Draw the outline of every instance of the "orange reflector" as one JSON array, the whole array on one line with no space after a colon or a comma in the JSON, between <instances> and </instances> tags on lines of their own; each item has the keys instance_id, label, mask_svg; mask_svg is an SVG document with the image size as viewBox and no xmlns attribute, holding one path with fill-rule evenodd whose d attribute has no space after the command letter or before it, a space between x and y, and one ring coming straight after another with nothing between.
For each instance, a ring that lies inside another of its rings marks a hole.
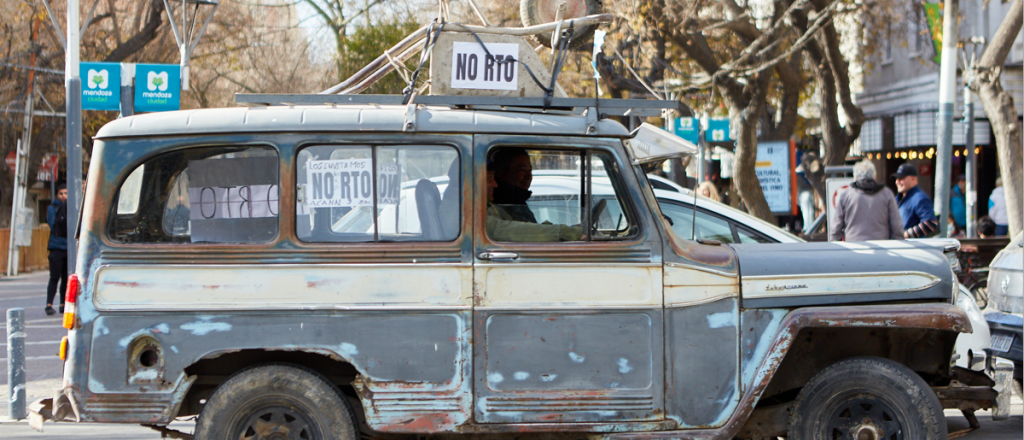
<instances>
[{"instance_id":1,"label":"orange reflector","mask_svg":"<svg viewBox=\"0 0 1024 440\"><path fill-rule=\"evenodd\" d=\"M75 307L73 303L67 303L65 308L65 312L63 316L63 327L69 330L73 328L74 324L75 312Z\"/></svg>"},{"instance_id":2,"label":"orange reflector","mask_svg":"<svg viewBox=\"0 0 1024 440\"><path fill-rule=\"evenodd\" d=\"M68 337L64 336L61 341L60 345L59 354L61 361L66 360L68 347Z\"/></svg>"}]
</instances>

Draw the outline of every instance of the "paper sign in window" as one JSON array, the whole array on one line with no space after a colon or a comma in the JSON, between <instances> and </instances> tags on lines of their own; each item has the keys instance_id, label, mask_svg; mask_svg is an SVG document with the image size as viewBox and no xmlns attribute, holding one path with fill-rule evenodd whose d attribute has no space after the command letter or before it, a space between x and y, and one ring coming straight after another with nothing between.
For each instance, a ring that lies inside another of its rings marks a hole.
<instances>
[{"instance_id":1,"label":"paper sign in window","mask_svg":"<svg viewBox=\"0 0 1024 440\"><path fill-rule=\"evenodd\" d=\"M373 205L373 186L374 176L371 159L346 159L342 160L332 160L310 161L306 163L307 183L304 191L306 204L310 208L333 207L360 207ZM400 166L386 164L378 166L378 186L379 198L378 205L397 205L400 194Z\"/></svg>"}]
</instances>

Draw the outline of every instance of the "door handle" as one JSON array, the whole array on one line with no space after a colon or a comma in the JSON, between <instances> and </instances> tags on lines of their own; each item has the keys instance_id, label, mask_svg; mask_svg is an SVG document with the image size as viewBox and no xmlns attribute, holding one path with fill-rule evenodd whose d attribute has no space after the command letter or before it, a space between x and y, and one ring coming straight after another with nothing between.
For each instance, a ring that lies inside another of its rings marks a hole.
<instances>
[{"instance_id":1,"label":"door handle","mask_svg":"<svg viewBox=\"0 0 1024 440\"><path fill-rule=\"evenodd\" d=\"M482 260L513 260L519 258L519 254L514 252L500 251L494 252L482 252L477 254L477 257Z\"/></svg>"}]
</instances>

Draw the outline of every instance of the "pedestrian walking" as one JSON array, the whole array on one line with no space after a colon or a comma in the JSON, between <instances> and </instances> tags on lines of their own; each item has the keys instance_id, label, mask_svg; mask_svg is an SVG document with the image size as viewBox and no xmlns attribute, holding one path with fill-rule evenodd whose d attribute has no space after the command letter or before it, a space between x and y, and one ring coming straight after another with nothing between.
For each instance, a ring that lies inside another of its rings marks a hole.
<instances>
[{"instance_id":1,"label":"pedestrian walking","mask_svg":"<svg viewBox=\"0 0 1024 440\"><path fill-rule=\"evenodd\" d=\"M1003 186L1001 178L996 178L996 187L992 192L989 199L989 216L996 224L995 236L1004 236L1008 234L1008 216Z\"/></svg>"},{"instance_id":2,"label":"pedestrian walking","mask_svg":"<svg viewBox=\"0 0 1024 440\"><path fill-rule=\"evenodd\" d=\"M57 189L56 198L47 209L47 222L50 227L50 235L47 247L48 251L49 269L50 276L47 288L47 295L45 312L48 316L56 313L53 307L53 302L59 285L60 291L60 313L64 312L65 293L67 286L68 273L67 258L67 190L65 184L60 184Z\"/></svg>"},{"instance_id":3,"label":"pedestrian walking","mask_svg":"<svg viewBox=\"0 0 1024 440\"><path fill-rule=\"evenodd\" d=\"M939 231L939 226L935 215L933 202L918 186L918 171L913 165L905 163L900 165L896 173L891 175L895 180L898 191L896 198L903 224L904 238L922 238L932 236Z\"/></svg>"},{"instance_id":4,"label":"pedestrian walking","mask_svg":"<svg viewBox=\"0 0 1024 440\"><path fill-rule=\"evenodd\" d=\"M868 159L855 164L853 171L856 181L838 195L835 208L835 217L831 223L830 234L830 241L855 241L901 239L904 237L901 217L893 192L875 180L876 172L874 165Z\"/></svg>"}]
</instances>

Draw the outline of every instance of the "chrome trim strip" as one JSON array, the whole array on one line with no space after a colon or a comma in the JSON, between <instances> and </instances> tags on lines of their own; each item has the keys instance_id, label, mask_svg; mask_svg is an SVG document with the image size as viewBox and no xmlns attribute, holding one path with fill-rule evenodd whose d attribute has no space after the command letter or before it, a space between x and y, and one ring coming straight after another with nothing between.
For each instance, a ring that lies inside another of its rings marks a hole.
<instances>
[{"instance_id":1,"label":"chrome trim strip","mask_svg":"<svg viewBox=\"0 0 1024 440\"><path fill-rule=\"evenodd\" d=\"M327 312L336 311L341 312L352 311L357 312L390 311L470 311L474 308L470 306L450 306L408 305L394 306L376 305L354 306L311 306L307 304L296 304L292 305L273 304L265 307L240 306L196 307L183 308L162 306L146 307L133 306L129 307L111 307L97 308L98 311L109 312L219 312L227 311L240 312L252 311L265 312L269 310L286 312L309 311L320 311Z\"/></svg>"},{"instance_id":2,"label":"chrome trim strip","mask_svg":"<svg viewBox=\"0 0 1024 440\"><path fill-rule=\"evenodd\" d=\"M517 307L507 306L479 306L475 307L475 311L516 311L529 312L552 311L577 310L658 310L662 310L662 304L638 305L571 305L543 304L525 305Z\"/></svg>"},{"instance_id":3,"label":"chrome trim strip","mask_svg":"<svg viewBox=\"0 0 1024 440\"><path fill-rule=\"evenodd\" d=\"M665 266L699 271L708 273L727 277L734 278L738 277L738 273L728 272L704 267L685 264L669 262L665 262Z\"/></svg>"},{"instance_id":4,"label":"chrome trim strip","mask_svg":"<svg viewBox=\"0 0 1024 440\"><path fill-rule=\"evenodd\" d=\"M880 293L892 293L921 291L941 283L940 278L928 273L916 271L904 271L902 272L884 272L872 273L866 272L850 273L804 274L757 276L746 276L741 280L743 297L752 299L761 298L799 296L842 295ZM887 282L892 286L883 286Z\"/></svg>"},{"instance_id":5,"label":"chrome trim strip","mask_svg":"<svg viewBox=\"0 0 1024 440\"><path fill-rule=\"evenodd\" d=\"M479 262L475 264L474 268L506 268L511 266L519 268L536 266L548 268L551 267L582 267L587 268L610 267L633 267L656 268L661 268L662 264L652 263L604 263L600 262L594 263L550 263L538 261L526 262L508 260L504 263L485 263ZM519 258L525 258L521 253Z\"/></svg>"},{"instance_id":6,"label":"chrome trim strip","mask_svg":"<svg viewBox=\"0 0 1024 440\"><path fill-rule=\"evenodd\" d=\"M739 292L734 292L732 293L724 294L694 301L680 302L666 303L665 307L666 309L673 308L677 308L694 306L706 304L722 300L737 298L739 297Z\"/></svg>"}]
</instances>

